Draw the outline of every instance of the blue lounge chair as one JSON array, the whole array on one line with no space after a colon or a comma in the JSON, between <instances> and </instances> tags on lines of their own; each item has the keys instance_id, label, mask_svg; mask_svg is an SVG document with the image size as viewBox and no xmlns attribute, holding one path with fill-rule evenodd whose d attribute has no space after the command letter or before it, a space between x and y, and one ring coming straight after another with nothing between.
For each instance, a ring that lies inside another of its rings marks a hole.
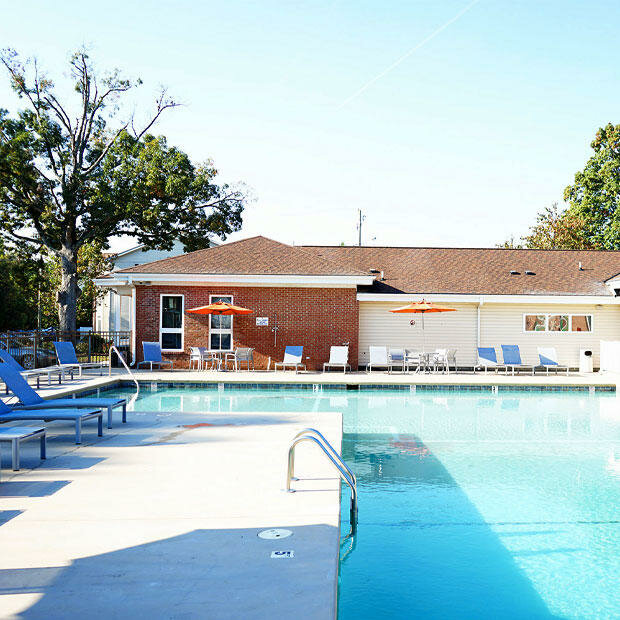
<instances>
[{"instance_id":1,"label":"blue lounge chair","mask_svg":"<svg viewBox=\"0 0 620 620\"><path fill-rule=\"evenodd\" d=\"M137 368L139 368L141 364L150 364L150 370L153 370L153 364L158 364L160 367L164 364L169 364L172 371L173 366L173 362L169 360L165 360L162 358L161 345L157 342L143 342L143 360L137 364Z\"/></svg>"},{"instance_id":2,"label":"blue lounge chair","mask_svg":"<svg viewBox=\"0 0 620 620\"><path fill-rule=\"evenodd\" d=\"M513 376L515 371L525 370L531 371L532 376L534 373L534 366L523 364L521 359L519 347L518 345L501 345L503 358L503 363L506 368L506 374L510 368Z\"/></svg>"},{"instance_id":3,"label":"blue lounge chair","mask_svg":"<svg viewBox=\"0 0 620 620\"><path fill-rule=\"evenodd\" d=\"M546 369L548 375L550 369L554 369L557 373L560 369L565 370L567 375L569 374L569 370L568 366L560 365L558 361L557 351L556 351L555 347L538 347L538 353L540 361L540 366Z\"/></svg>"},{"instance_id":4,"label":"blue lounge chair","mask_svg":"<svg viewBox=\"0 0 620 620\"><path fill-rule=\"evenodd\" d=\"M82 422L89 419L97 418L98 424L98 436L103 436L103 414L101 410L96 408L80 410L71 409L17 410L9 406L0 399L0 422L7 421L18 421L33 420L54 421L66 420L75 422L75 428L76 444L80 444L81 440Z\"/></svg>"},{"instance_id":5,"label":"blue lounge chair","mask_svg":"<svg viewBox=\"0 0 620 620\"><path fill-rule=\"evenodd\" d=\"M79 362L74 346L72 342L62 342L54 341L53 344L55 348L59 366L70 371L77 368L79 373L79 377L82 377L83 370L89 368L98 368L102 371L107 362Z\"/></svg>"},{"instance_id":6,"label":"blue lounge chair","mask_svg":"<svg viewBox=\"0 0 620 620\"><path fill-rule=\"evenodd\" d=\"M112 412L114 408L122 407L122 422L126 423L126 400L121 398L58 398L47 400L43 399L27 382L19 373L4 364L0 364L0 378L21 402L13 408L16 410L39 409L80 409L84 408L91 409L96 408L107 409L107 427L112 429Z\"/></svg>"},{"instance_id":7,"label":"blue lounge chair","mask_svg":"<svg viewBox=\"0 0 620 620\"><path fill-rule=\"evenodd\" d=\"M302 361L303 355L303 346L286 346L283 362L276 362L274 366L274 370L277 370L278 366L281 366L284 371L288 365L295 368L295 372L297 373L300 367L306 368Z\"/></svg>"},{"instance_id":8,"label":"blue lounge chair","mask_svg":"<svg viewBox=\"0 0 620 620\"><path fill-rule=\"evenodd\" d=\"M7 350L0 348L0 359L18 372L25 378L31 377L35 377L37 381L37 388L40 388L40 377L47 375L48 381L48 385L51 385L51 378L52 374L58 374L58 383L60 384L64 375L64 370L58 366L46 367L28 370L21 366Z\"/></svg>"},{"instance_id":9,"label":"blue lounge chair","mask_svg":"<svg viewBox=\"0 0 620 620\"><path fill-rule=\"evenodd\" d=\"M494 368L496 373L499 368L504 366L498 362L495 349L494 347L477 347L478 357L478 363L476 369L480 368L484 368L486 374L489 368Z\"/></svg>"}]
</instances>

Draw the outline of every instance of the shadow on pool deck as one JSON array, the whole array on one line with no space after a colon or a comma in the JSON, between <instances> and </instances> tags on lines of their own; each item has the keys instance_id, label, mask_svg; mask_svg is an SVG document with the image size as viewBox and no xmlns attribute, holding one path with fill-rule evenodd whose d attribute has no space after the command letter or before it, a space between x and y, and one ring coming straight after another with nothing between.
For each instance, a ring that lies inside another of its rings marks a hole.
<instances>
[{"instance_id":1,"label":"shadow on pool deck","mask_svg":"<svg viewBox=\"0 0 620 620\"><path fill-rule=\"evenodd\" d=\"M399 617L457 618L555 618L531 582L515 562L511 554L439 460L419 438L413 435L404 436L345 434L343 441L343 456L358 474L360 519L355 549L341 565L340 598L340 620L358 617L388 618ZM550 549L548 553L576 551L571 549Z\"/></svg>"},{"instance_id":2,"label":"shadow on pool deck","mask_svg":"<svg viewBox=\"0 0 620 620\"><path fill-rule=\"evenodd\" d=\"M0 510L0 526L1 526L24 512L23 510Z\"/></svg>"},{"instance_id":3,"label":"shadow on pool deck","mask_svg":"<svg viewBox=\"0 0 620 620\"><path fill-rule=\"evenodd\" d=\"M25 497L38 498L50 496L70 484L71 481L65 480L59 480L57 481L9 481L3 482L0 486L0 497Z\"/></svg>"},{"instance_id":4,"label":"shadow on pool deck","mask_svg":"<svg viewBox=\"0 0 620 620\"><path fill-rule=\"evenodd\" d=\"M78 560L66 567L54 567L0 570L0 607L3 594L43 593L43 597L16 617L26 619L87 618L91 619L127 617L221 619L321 618L326 620L334 617L337 567L334 551L338 540L338 528L323 524L290 527L294 536L277 540L263 540L257 536L259 528L196 530L177 536ZM294 550L296 556L291 559L271 559L271 551Z\"/></svg>"}]
</instances>

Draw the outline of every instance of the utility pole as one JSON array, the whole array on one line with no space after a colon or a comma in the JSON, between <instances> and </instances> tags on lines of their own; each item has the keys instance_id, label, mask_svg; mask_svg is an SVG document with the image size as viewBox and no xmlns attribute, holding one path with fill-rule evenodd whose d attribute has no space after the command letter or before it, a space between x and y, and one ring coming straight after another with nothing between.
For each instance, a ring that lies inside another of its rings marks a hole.
<instances>
[{"instance_id":1,"label":"utility pole","mask_svg":"<svg viewBox=\"0 0 620 620\"><path fill-rule=\"evenodd\" d=\"M365 218L362 213L362 209L358 209L359 218L358 229L358 246L362 247L362 223Z\"/></svg>"}]
</instances>

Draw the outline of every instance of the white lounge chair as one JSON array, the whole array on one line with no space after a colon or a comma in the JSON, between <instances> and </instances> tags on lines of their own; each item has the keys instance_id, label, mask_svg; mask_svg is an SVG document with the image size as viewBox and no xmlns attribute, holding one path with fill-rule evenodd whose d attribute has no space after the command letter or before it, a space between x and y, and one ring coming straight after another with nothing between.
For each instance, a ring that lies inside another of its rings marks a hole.
<instances>
[{"instance_id":1,"label":"white lounge chair","mask_svg":"<svg viewBox=\"0 0 620 620\"><path fill-rule=\"evenodd\" d=\"M475 370L483 367L486 374L489 368L493 368L497 372L498 368L503 368L504 366L498 362L495 347L477 347L478 357L478 362Z\"/></svg>"},{"instance_id":2,"label":"white lounge chair","mask_svg":"<svg viewBox=\"0 0 620 620\"><path fill-rule=\"evenodd\" d=\"M569 374L569 366L560 365L558 361L557 350L553 347L539 347L537 349L540 361L540 366L546 369L546 373L549 374L549 369L554 369L557 373L560 369L565 370L567 375Z\"/></svg>"},{"instance_id":3,"label":"white lounge chair","mask_svg":"<svg viewBox=\"0 0 620 620\"><path fill-rule=\"evenodd\" d=\"M368 371L372 371L373 367L379 367L388 368L388 354L387 347L383 346L375 346L371 345L369 348L369 361L366 367Z\"/></svg>"},{"instance_id":4,"label":"white lounge chair","mask_svg":"<svg viewBox=\"0 0 620 620\"><path fill-rule=\"evenodd\" d=\"M503 362L507 374L509 369L510 369L513 376L516 371L523 370L530 371L533 376L534 372L534 366L523 364L520 354L520 350L518 345L501 345L502 350Z\"/></svg>"},{"instance_id":5,"label":"white lounge chair","mask_svg":"<svg viewBox=\"0 0 620 620\"><path fill-rule=\"evenodd\" d=\"M348 358L349 346L331 346L330 351L330 357L329 361L323 364L323 372L325 372L326 368L333 367L339 368L342 367L344 373L346 373L347 367L350 371L350 366L348 363Z\"/></svg>"},{"instance_id":6,"label":"white lounge chair","mask_svg":"<svg viewBox=\"0 0 620 620\"><path fill-rule=\"evenodd\" d=\"M287 366L295 368L295 372L298 373L300 367L306 368L302 361L303 355L303 346L286 346L283 362L276 362L274 365L274 370L277 370L278 366L281 366L284 371Z\"/></svg>"},{"instance_id":7,"label":"white lounge chair","mask_svg":"<svg viewBox=\"0 0 620 620\"><path fill-rule=\"evenodd\" d=\"M383 346L377 346L371 345L369 348L369 361L366 366L367 371L372 371L374 367L379 367L386 368L389 373L394 365L403 367L404 361L397 361L395 365L390 359L387 347ZM402 353L404 358L404 350L401 349Z\"/></svg>"}]
</instances>

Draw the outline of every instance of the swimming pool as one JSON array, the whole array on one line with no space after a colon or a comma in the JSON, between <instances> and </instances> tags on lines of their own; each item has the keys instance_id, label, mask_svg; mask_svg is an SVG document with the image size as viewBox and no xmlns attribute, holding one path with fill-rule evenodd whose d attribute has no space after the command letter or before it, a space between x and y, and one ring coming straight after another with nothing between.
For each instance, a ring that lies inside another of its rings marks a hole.
<instances>
[{"instance_id":1,"label":"swimming pool","mask_svg":"<svg viewBox=\"0 0 620 620\"><path fill-rule=\"evenodd\" d=\"M427 391L414 393L379 390L357 392L292 390L276 391L237 389L227 391L161 388L155 393L145 389L135 405L135 411L342 411L344 415L343 455L358 477L359 503L359 530L354 538L346 538L349 523L343 521L339 593L339 619L426 617L437 618L609 618L620 616L620 402L614 393L528 392ZM348 518L348 491L343 490L343 520Z\"/></svg>"}]
</instances>

